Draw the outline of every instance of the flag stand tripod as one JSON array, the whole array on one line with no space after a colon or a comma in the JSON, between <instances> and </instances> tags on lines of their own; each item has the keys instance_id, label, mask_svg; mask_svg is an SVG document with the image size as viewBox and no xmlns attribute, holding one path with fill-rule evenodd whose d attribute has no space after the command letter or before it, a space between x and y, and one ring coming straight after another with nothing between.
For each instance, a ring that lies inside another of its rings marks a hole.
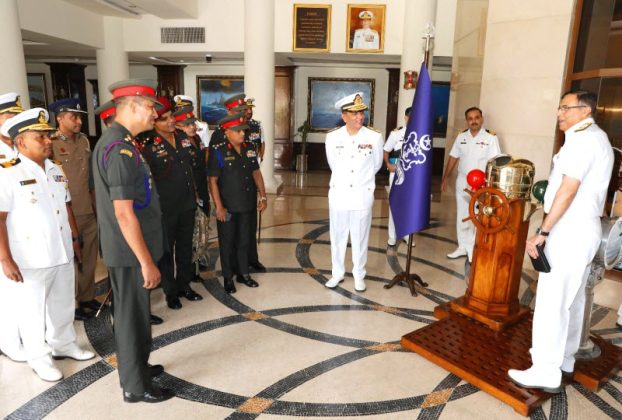
<instances>
[{"instance_id":1,"label":"flag stand tripod","mask_svg":"<svg viewBox=\"0 0 622 420\"><path fill-rule=\"evenodd\" d=\"M417 274L411 274L410 269L412 253L413 234L410 234L408 240L408 245L406 265L405 271L397 275L392 279L390 283L384 286L385 289L389 289L403 281L405 281L409 288L412 296L417 296L418 294L415 289L415 281L425 288L429 285L422 280L422 278Z\"/></svg>"}]
</instances>

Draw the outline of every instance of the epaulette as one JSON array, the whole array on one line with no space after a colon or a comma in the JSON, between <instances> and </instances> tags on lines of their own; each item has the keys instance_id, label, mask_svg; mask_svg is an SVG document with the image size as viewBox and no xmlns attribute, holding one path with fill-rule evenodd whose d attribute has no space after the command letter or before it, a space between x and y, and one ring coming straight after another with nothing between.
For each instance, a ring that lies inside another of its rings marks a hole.
<instances>
[{"instance_id":1,"label":"epaulette","mask_svg":"<svg viewBox=\"0 0 622 420\"><path fill-rule=\"evenodd\" d=\"M398 127L397 127L391 131L398 131L402 129L404 127L402 126Z\"/></svg>"},{"instance_id":2,"label":"epaulette","mask_svg":"<svg viewBox=\"0 0 622 420\"><path fill-rule=\"evenodd\" d=\"M371 126L367 126L367 128L378 133L381 133L381 131Z\"/></svg>"},{"instance_id":3,"label":"epaulette","mask_svg":"<svg viewBox=\"0 0 622 420\"><path fill-rule=\"evenodd\" d=\"M460 133L462 133L466 132L470 129L469 128L465 129Z\"/></svg>"},{"instance_id":4,"label":"epaulette","mask_svg":"<svg viewBox=\"0 0 622 420\"><path fill-rule=\"evenodd\" d=\"M58 166L62 168L62 162L58 160L56 160L50 159L51 162Z\"/></svg>"},{"instance_id":5,"label":"epaulette","mask_svg":"<svg viewBox=\"0 0 622 420\"><path fill-rule=\"evenodd\" d=\"M485 131L494 136L496 136L496 132L492 130L488 129L485 129Z\"/></svg>"},{"instance_id":6,"label":"epaulette","mask_svg":"<svg viewBox=\"0 0 622 420\"><path fill-rule=\"evenodd\" d=\"M219 142L221 143L211 144L210 143L210 147L215 148L213 149L217 149L219 148L225 144L225 142Z\"/></svg>"},{"instance_id":7,"label":"epaulette","mask_svg":"<svg viewBox=\"0 0 622 420\"><path fill-rule=\"evenodd\" d=\"M49 136L51 140L58 140L59 138L59 134L57 130L56 132L54 132Z\"/></svg>"},{"instance_id":8,"label":"epaulette","mask_svg":"<svg viewBox=\"0 0 622 420\"><path fill-rule=\"evenodd\" d=\"M328 131L327 133L329 133L339 129L340 127L341 129L341 126L337 126L339 127L336 127Z\"/></svg>"},{"instance_id":9,"label":"epaulette","mask_svg":"<svg viewBox=\"0 0 622 420\"><path fill-rule=\"evenodd\" d=\"M578 132L582 131L586 129L593 124L591 123L593 122L586 122L586 123L577 128L574 132Z\"/></svg>"},{"instance_id":10,"label":"epaulette","mask_svg":"<svg viewBox=\"0 0 622 420\"><path fill-rule=\"evenodd\" d=\"M1 167L6 168L12 167L17 165L21 162L19 158L15 158L8 161L1 163L0 164Z\"/></svg>"}]
</instances>

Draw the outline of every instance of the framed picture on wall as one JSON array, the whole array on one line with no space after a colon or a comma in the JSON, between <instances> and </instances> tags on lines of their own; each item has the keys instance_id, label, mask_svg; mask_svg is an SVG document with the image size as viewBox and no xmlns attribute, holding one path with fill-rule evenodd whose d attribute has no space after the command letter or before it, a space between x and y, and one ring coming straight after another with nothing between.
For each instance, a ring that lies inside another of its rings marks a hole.
<instances>
[{"instance_id":1,"label":"framed picture on wall","mask_svg":"<svg viewBox=\"0 0 622 420\"><path fill-rule=\"evenodd\" d=\"M348 4L347 23L346 46L346 52L369 53L380 53L384 51L384 41L385 15L386 5L360 4Z\"/></svg>"},{"instance_id":2,"label":"framed picture on wall","mask_svg":"<svg viewBox=\"0 0 622 420\"><path fill-rule=\"evenodd\" d=\"M341 117L341 110L335 108L335 103L344 97L358 92L362 92L363 100L368 106L368 110L365 111L365 125L373 125L374 93L375 83L374 79L330 78L311 78L308 79L308 96L307 119L310 123L312 132L326 132L338 126L343 125L343 121Z\"/></svg>"},{"instance_id":3,"label":"framed picture on wall","mask_svg":"<svg viewBox=\"0 0 622 420\"><path fill-rule=\"evenodd\" d=\"M304 52L329 52L330 48L331 5L313 4L294 4L293 41L293 51Z\"/></svg>"},{"instance_id":4,"label":"framed picture on wall","mask_svg":"<svg viewBox=\"0 0 622 420\"><path fill-rule=\"evenodd\" d=\"M244 81L242 76L197 76L197 91L199 118L209 124L211 130L215 127L218 120L225 116L227 113L224 103L227 98L244 92Z\"/></svg>"},{"instance_id":5,"label":"framed picture on wall","mask_svg":"<svg viewBox=\"0 0 622 420\"><path fill-rule=\"evenodd\" d=\"M447 130L448 110L449 106L450 86L450 82L432 82L432 89L433 119L433 137L438 138L445 138Z\"/></svg>"},{"instance_id":6,"label":"framed picture on wall","mask_svg":"<svg viewBox=\"0 0 622 420\"><path fill-rule=\"evenodd\" d=\"M45 77L45 73L28 73L27 76L28 92L29 90L30 107L33 108L38 107L47 108L48 101L47 100L47 90Z\"/></svg>"}]
</instances>

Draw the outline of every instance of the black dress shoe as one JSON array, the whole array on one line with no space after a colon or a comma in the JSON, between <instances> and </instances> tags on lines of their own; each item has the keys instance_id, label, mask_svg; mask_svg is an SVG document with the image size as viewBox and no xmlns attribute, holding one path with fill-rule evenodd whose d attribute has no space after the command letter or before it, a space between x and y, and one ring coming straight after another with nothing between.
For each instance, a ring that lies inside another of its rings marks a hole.
<instances>
[{"instance_id":1,"label":"black dress shoe","mask_svg":"<svg viewBox=\"0 0 622 420\"><path fill-rule=\"evenodd\" d=\"M171 297L167 296L166 298L167 306L171 309L177 310L182 308L182 305L178 297Z\"/></svg>"},{"instance_id":2,"label":"black dress shoe","mask_svg":"<svg viewBox=\"0 0 622 420\"><path fill-rule=\"evenodd\" d=\"M180 291L178 295L180 298L183 297L191 301L199 301L203 299L202 296L197 293L191 289L189 287L189 289L181 291Z\"/></svg>"},{"instance_id":3,"label":"black dress shoe","mask_svg":"<svg viewBox=\"0 0 622 420\"><path fill-rule=\"evenodd\" d=\"M228 294L232 294L236 292L237 291L234 283L232 279L230 278L225 278L224 281L224 288L226 293Z\"/></svg>"},{"instance_id":4,"label":"black dress shoe","mask_svg":"<svg viewBox=\"0 0 622 420\"><path fill-rule=\"evenodd\" d=\"M153 325L159 325L163 323L163 319L159 317L152 314L150 314L150 324Z\"/></svg>"},{"instance_id":5,"label":"black dress shoe","mask_svg":"<svg viewBox=\"0 0 622 420\"><path fill-rule=\"evenodd\" d=\"M266 268L261 262L257 261L257 262L249 264L249 268L250 268L255 272L265 272L267 271Z\"/></svg>"},{"instance_id":6,"label":"black dress shoe","mask_svg":"<svg viewBox=\"0 0 622 420\"><path fill-rule=\"evenodd\" d=\"M85 309L80 307L75 309L74 314L74 319L77 321L84 321L88 319L92 318L92 313L90 313L84 310Z\"/></svg>"},{"instance_id":7,"label":"black dress shoe","mask_svg":"<svg viewBox=\"0 0 622 420\"><path fill-rule=\"evenodd\" d=\"M158 364L154 365L148 365L150 373L152 378L157 376L163 373L164 372L164 368L162 365Z\"/></svg>"},{"instance_id":8,"label":"black dress shoe","mask_svg":"<svg viewBox=\"0 0 622 420\"><path fill-rule=\"evenodd\" d=\"M250 277L250 275L237 275L236 277L236 281L245 285L252 288L258 287L259 285L255 280Z\"/></svg>"},{"instance_id":9,"label":"black dress shoe","mask_svg":"<svg viewBox=\"0 0 622 420\"><path fill-rule=\"evenodd\" d=\"M94 299L93 300L82 302L79 303L79 307L89 309L93 311L98 311L101 306L100 302Z\"/></svg>"},{"instance_id":10,"label":"black dress shoe","mask_svg":"<svg viewBox=\"0 0 622 420\"><path fill-rule=\"evenodd\" d=\"M123 398L125 402L132 403L138 402L155 403L165 401L175 396L172 390L165 388L160 388L154 385L152 390L149 392L145 392L142 394L134 394L127 392L123 391Z\"/></svg>"}]
</instances>

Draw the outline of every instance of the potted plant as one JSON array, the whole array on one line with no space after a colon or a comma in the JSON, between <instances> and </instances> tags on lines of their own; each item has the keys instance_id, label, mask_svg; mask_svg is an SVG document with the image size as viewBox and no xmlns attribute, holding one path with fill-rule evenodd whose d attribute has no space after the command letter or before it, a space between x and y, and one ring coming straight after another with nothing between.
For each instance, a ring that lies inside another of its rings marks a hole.
<instances>
[{"instance_id":1,"label":"potted plant","mask_svg":"<svg viewBox=\"0 0 622 420\"><path fill-rule=\"evenodd\" d=\"M301 149L300 153L296 157L296 171L300 173L307 173L307 161L308 157L307 152L307 141L308 133L312 130L308 120L305 120L302 125L298 127L296 132L295 137L300 137L301 141Z\"/></svg>"}]
</instances>

